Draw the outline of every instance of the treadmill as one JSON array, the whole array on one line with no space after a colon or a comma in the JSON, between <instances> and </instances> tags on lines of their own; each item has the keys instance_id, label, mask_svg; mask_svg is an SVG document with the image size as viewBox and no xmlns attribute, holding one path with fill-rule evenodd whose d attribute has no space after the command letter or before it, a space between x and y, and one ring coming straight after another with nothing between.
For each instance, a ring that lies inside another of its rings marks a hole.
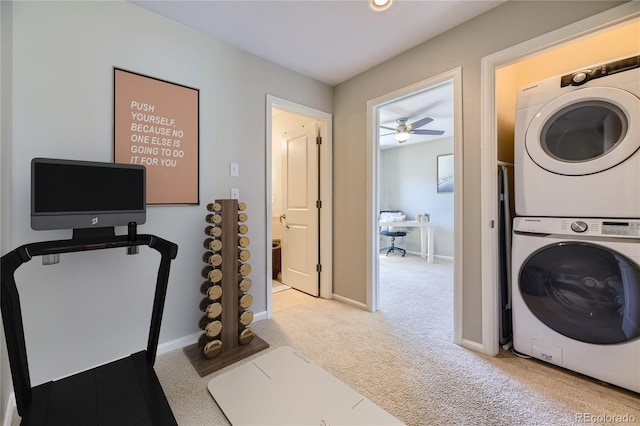
<instances>
[{"instance_id":1,"label":"treadmill","mask_svg":"<svg viewBox=\"0 0 640 426\"><path fill-rule=\"evenodd\" d=\"M22 425L77 426L101 425L108 426L178 426L153 367L155 361L171 261L176 258L178 245L156 236L145 234L144 235L99 236L33 243L21 246L1 257L0 300L4 330L18 413L22 419ZM162 254L158 271L147 348L124 358L57 380L31 387L20 301L14 275L18 267L37 256L55 255L62 253L125 247L129 250L135 250L144 244Z\"/></svg>"}]
</instances>

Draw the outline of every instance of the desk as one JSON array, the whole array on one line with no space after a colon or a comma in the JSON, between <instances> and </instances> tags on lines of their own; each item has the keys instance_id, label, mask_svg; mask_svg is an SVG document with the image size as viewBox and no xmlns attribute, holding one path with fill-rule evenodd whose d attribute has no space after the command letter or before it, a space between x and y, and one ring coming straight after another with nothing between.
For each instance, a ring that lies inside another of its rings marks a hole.
<instances>
[{"instance_id":1,"label":"desk","mask_svg":"<svg viewBox=\"0 0 640 426\"><path fill-rule=\"evenodd\" d=\"M415 221L405 221L379 222L380 227L390 227L406 228L419 227L421 232L421 258L427 258L428 263L433 263L433 234L430 222L420 222L413 220Z\"/></svg>"}]
</instances>

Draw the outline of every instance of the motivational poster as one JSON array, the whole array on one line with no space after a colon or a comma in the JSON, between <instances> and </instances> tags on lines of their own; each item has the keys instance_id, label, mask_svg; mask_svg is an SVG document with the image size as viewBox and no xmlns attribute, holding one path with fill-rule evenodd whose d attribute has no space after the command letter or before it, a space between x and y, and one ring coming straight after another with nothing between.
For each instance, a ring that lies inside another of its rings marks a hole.
<instances>
[{"instance_id":1,"label":"motivational poster","mask_svg":"<svg viewBox=\"0 0 640 426\"><path fill-rule=\"evenodd\" d=\"M147 189L146 187L147 204L199 204L199 90L120 69L114 67L114 162L143 165L146 169Z\"/></svg>"}]
</instances>

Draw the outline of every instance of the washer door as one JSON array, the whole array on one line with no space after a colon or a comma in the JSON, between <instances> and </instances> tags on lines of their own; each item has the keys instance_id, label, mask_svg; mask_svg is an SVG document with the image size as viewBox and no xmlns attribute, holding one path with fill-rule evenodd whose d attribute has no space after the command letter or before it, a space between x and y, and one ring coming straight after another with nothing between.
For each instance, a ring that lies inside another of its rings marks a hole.
<instances>
[{"instance_id":1,"label":"washer door","mask_svg":"<svg viewBox=\"0 0 640 426\"><path fill-rule=\"evenodd\" d=\"M563 242L544 247L531 255L524 263L519 274L519 290L528 308L543 323L560 334L579 341L596 344L613 344L628 341L640 336L640 270L635 263L619 253L603 246L588 243L574 242Z\"/></svg>"},{"instance_id":2,"label":"washer door","mask_svg":"<svg viewBox=\"0 0 640 426\"><path fill-rule=\"evenodd\" d=\"M577 176L598 173L614 167L627 159L637 151L640 146L640 99L629 92L611 87L594 87L580 89L561 96L546 104L531 121L526 133L525 144L528 154L537 165L550 172L562 175Z\"/></svg>"}]
</instances>

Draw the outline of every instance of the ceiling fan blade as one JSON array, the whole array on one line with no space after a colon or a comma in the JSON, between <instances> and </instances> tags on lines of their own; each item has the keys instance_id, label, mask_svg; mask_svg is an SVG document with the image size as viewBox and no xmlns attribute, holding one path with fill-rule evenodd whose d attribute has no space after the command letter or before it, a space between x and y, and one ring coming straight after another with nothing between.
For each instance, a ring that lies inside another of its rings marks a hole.
<instances>
[{"instance_id":1,"label":"ceiling fan blade","mask_svg":"<svg viewBox=\"0 0 640 426\"><path fill-rule=\"evenodd\" d=\"M396 133L394 132L391 133L381 134L380 137L386 136L393 135Z\"/></svg>"},{"instance_id":2,"label":"ceiling fan blade","mask_svg":"<svg viewBox=\"0 0 640 426\"><path fill-rule=\"evenodd\" d=\"M425 117L415 122L410 125L412 129L416 129L421 127L433 121L433 119L429 117Z\"/></svg>"},{"instance_id":3,"label":"ceiling fan blade","mask_svg":"<svg viewBox=\"0 0 640 426\"><path fill-rule=\"evenodd\" d=\"M388 130L395 130L395 128L388 127L384 126L380 126L380 128Z\"/></svg>"},{"instance_id":4,"label":"ceiling fan blade","mask_svg":"<svg viewBox=\"0 0 640 426\"><path fill-rule=\"evenodd\" d=\"M441 130L433 130L423 129L419 129L417 130L412 130L409 132L413 134L426 135L441 135L445 132Z\"/></svg>"}]
</instances>

